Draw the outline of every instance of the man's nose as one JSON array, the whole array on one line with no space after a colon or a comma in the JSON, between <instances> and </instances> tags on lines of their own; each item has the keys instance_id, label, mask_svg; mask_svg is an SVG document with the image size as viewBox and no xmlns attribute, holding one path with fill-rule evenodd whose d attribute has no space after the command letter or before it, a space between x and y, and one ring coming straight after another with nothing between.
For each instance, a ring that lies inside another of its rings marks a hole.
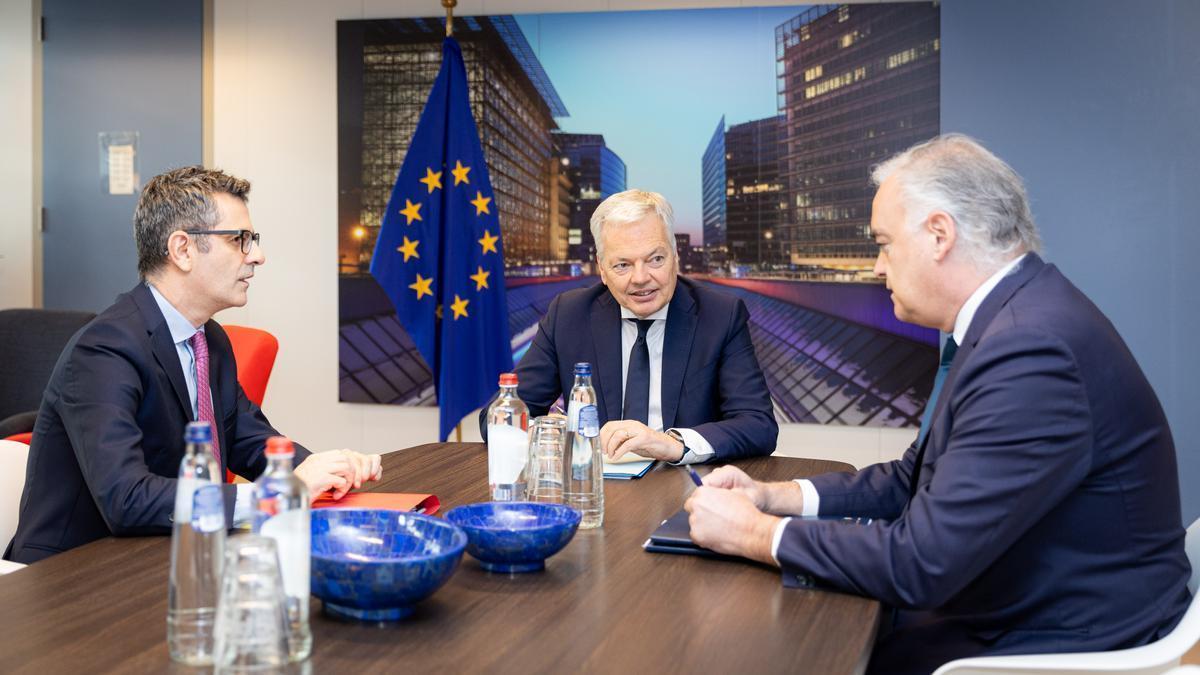
<instances>
[{"instance_id":1,"label":"man's nose","mask_svg":"<svg viewBox=\"0 0 1200 675\"><path fill-rule=\"evenodd\" d=\"M647 282L651 279L648 270L645 264L641 262L636 262L633 267L633 271L631 277L631 282L634 284L642 284Z\"/></svg>"},{"instance_id":2,"label":"man's nose","mask_svg":"<svg viewBox=\"0 0 1200 675\"><path fill-rule=\"evenodd\" d=\"M886 267L883 260L883 254L881 251L877 257L874 265L873 272L878 278L886 278Z\"/></svg>"},{"instance_id":3,"label":"man's nose","mask_svg":"<svg viewBox=\"0 0 1200 675\"><path fill-rule=\"evenodd\" d=\"M252 241L250 250L245 257L245 262L249 264L260 265L265 263L266 258L265 253L261 245L257 241Z\"/></svg>"}]
</instances>

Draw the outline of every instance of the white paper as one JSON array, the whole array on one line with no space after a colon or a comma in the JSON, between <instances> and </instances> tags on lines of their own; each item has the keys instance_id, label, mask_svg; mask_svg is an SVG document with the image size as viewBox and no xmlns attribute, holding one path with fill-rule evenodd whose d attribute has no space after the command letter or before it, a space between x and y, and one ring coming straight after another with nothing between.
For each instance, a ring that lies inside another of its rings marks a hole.
<instances>
[{"instance_id":1,"label":"white paper","mask_svg":"<svg viewBox=\"0 0 1200 675\"><path fill-rule=\"evenodd\" d=\"M489 484L494 485L512 484L516 482L527 462L528 456L528 432L510 425L494 424L488 426L488 452Z\"/></svg>"},{"instance_id":2,"label":"white paper","mask_svg":"<svg viewBox=\"0 0 1200 675\"><path fill-rule=\"evenodd\" d=\"M134 156L134 145L111 145L107 147L108 159L109 194L116 195L133 195L135 187Z\"/></svg>"}]
</instances>

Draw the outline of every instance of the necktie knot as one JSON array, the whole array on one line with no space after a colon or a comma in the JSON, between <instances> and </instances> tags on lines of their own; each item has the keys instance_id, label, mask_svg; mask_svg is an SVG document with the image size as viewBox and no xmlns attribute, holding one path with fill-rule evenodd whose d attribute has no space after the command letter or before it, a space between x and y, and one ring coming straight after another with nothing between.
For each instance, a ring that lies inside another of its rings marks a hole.
<instances>
[{"instance_id":1,"label":"necktie knot","mask_svg":"<svg viewBox=\"0 0 1200 675\"><path fill-rule=\"evenodd\" d=\"M645 340L649 329L653 326L654 320L650 319L630 319L636 322L638 330L638 339Z\"/></svg>"},{"instance_id":2,"label":"necktie knot","mask_svg":"<svg viewBox=\"0 0 1200 675\"><path fill-rule=\"evenodd\" d=\"M941 355L940 364L942 367L949 366L952 362L956 353L958 346L952 335L946 339Z\"/></svg>"},{"instance_id":3,"label":"necktie knot","mask_svg":"<svg viewBox=\"0 0 1200 675\"><path fill-rule=\"evenodd\" d=\"M198 360L203 358L206 359L208 355L208 347L205 333L203 330L199 330L189 338L189 343Z\"/></svg>"}]
</instances>

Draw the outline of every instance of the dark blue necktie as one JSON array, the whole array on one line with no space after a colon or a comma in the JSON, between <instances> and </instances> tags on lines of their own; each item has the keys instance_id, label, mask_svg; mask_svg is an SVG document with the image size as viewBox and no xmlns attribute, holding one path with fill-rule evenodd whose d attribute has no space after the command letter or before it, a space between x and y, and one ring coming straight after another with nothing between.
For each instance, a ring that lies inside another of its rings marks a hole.
<instances>
[{"instance_id":1,"label":"dark blue necktie","mask_svg":"<svg viewBox=\"0 0 1200 675\"><path fill-rule=\"evenodd\" d=\"M939 366L930 396L922 417L920 430L917 441L918 452L910 481L910 497L915 494L919 475L925 449L923 443L929 431L933 413L936 407L938 399L957 350L958 346L952 336L947 338L942 351Z\"/></svg>"},{"instance_id":2,"label":"dark blue necktie","mask_svg":"<svg viewBox=\"0 0 1200 675\"><path fill-rule=\"evenodd\" d=\"M650 373L650 360L646 336L654 321L647 319L629 319L637 323L638 335L630 353L624 396L623 419L641 421L644 425L648 423Z\"/></svg>"}]
</instances>

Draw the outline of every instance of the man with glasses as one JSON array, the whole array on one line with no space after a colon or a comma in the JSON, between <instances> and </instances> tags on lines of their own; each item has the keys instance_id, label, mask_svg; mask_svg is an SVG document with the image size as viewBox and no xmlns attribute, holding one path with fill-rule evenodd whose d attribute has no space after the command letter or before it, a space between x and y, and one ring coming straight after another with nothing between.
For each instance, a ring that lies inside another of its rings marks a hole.
<instances>
[{"instance_id":1,"label":"man with glasses","mask_svg":"<svg viewBox=\"0 0 1200 675\"><path fill-rule=\"evenodd\" d=\"M3 557L20 562L33 562L109 535L167 534L171 530L177 473L184 452L183 431L190 420L210 421L214 429L214 451L221 467L252 480L266 468L265 439L279 434L237 383L235 361L228 337L212 316L221 310L245 305L251 277L266 258L246 208L250 182L199 166L176 169L152 178L143 189L133 220L141 282L76 334L63 350L45 392L33 435L17 531ZM307 484L312 498L331 490L335 498L380 475L380 457L344 450L313 453L297 445L295 473ZM254 515L251 484L225 485L227 519L231 525Z\"/></svg>"}]
</instances>

